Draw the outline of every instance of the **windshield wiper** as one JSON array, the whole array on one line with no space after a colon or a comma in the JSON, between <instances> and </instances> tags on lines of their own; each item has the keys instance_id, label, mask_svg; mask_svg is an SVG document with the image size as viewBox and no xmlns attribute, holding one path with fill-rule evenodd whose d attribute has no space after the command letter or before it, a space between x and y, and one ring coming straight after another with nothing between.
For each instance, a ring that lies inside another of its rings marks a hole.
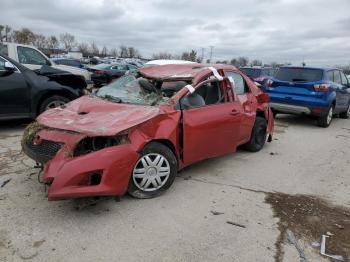
<instances>
[{"instance_id":1,"label":"windshield wiper","mask_svg":"<svg viewBox=\"0 0 350 262\"><path fill-rule=\"evenodd\" d=\"M120 98L109 95L106 95L103 97L109 100L117 103L122 103L122 100Z\"/></svg>"}]
</instances>

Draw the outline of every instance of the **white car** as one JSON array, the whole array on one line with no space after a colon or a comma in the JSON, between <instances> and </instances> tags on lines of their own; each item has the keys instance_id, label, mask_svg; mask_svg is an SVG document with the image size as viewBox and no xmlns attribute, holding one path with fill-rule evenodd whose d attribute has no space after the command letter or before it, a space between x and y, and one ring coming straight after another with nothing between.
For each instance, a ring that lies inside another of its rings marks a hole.
<instances>
[{"instance_id":1,"label":"white car","mask_svg":"<svg viewBox=\"0 0 350 262\"><path fill-rule=\"evenodd\" d=\"M39 50L33 46L14 43L5 42L0 44L0 53L7 56L16 61L22 64L28 68L33 70L40 69L43 65L47 65L57 69L64 70L76 75L80 75L84 77L88 84L90 83L91 79L91 75L89 71L71 66L61 65L56 64L51 60L44 54Z\"/></svg>"},{"instance_id":2,"label":"white car","mask_svg":"<svg viewBox=\"0 0 350 262\"><path fill-rule=\"evenodd\" d=\"M195 62L182 60L173 60L161 59L159 60L155 60L149 61L144 65L145 67L152 66L161 65L178 64L196 64Z\"/></svg>"}]
</instances>

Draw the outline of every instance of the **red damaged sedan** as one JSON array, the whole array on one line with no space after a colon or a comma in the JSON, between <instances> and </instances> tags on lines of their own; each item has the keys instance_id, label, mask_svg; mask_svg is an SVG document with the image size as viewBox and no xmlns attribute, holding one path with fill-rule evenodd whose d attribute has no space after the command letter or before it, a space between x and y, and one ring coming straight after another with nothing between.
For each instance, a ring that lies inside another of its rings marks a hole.
<instances>
[{"instance_id":1,"label":"red damaged sedan","mask_svg":"<svg viewBox=\"0 0 350 262\"><path fill-rule=\"evenodd\" d=\"M75 197L122 195L127 192L136 198L148 198L157 196L172 185L178 170L198 161L231 153L240 145L253 152L258 151L264 146L266 140L271 141L274 123L273 116L268 104L268 95L260 91L249 78L232 66L222 65L212 66L198 64L168 65L143 68L137 75L128 75L102 88L95 94L82 97L66 105L46 111L38 117L36 122L26 128L22 142L23 151L30 157L43 165L43 181L49 185L48 194L49 201Z\"/></svg>"}]
</instances>

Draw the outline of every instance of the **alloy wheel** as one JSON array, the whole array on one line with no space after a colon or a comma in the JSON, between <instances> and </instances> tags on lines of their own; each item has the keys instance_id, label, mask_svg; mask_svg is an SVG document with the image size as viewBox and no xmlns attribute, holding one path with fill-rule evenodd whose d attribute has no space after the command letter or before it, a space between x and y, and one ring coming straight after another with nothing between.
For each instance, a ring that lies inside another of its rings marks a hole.
<instances>
[{"instance_id":1,"label":"alloy wheel","mask_svg":"<svg viewBox=\"0 0 350 262\"><path fill-rule=\"evenodd\" d=\"M333 107L330 107L327 117L327 124L330 124L331 121L333 116Z\"/></svg>"},{"instance_id":2,"label":"alloy wheel","mask_svg":"<svg viewBox=\"0 0 350 262\"><path fill-rule=\"evenodd\" d=\"M156 153L151 153L141 157L136 164L132 174L134 183L140 190L149 192L158 190L160 188L166 183L169 177L170 173L170 165L168 161L165 157L160 154Z\"/></svg>"},{"instance_id":3,"label":"alloy wheel","mask_svg":"<svg viewBox=\"0 0 350 262\"><path fill-rule=\"evenodd\" d=\"M53 101L48 104L47 103L46 110L54 108L61 106L65 104L65 102L60 100L55 100Z\"/></svg>"}]
</instances>

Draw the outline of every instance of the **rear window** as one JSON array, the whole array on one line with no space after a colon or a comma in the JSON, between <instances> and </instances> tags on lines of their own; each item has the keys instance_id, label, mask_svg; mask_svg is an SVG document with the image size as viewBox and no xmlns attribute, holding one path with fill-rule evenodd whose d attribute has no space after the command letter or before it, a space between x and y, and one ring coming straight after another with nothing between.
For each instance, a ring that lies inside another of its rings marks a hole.
<instances>
[{"instance_id":1,"label":"rear window","mask_svg":"<svg viewBox=\"0 0 350 262\"><path fill-rule=\"evenodd\" d=\"M256 78L260 76L262 72L262 70L261 69L245 68L241 68L240 70L245 73L248 77L252 78Z\"/></svg>"},{"instance_id":2,"label":"rear window","mask_svg":"<svg viewBox=\"0 0 350 262\"><path fill-rule=\"evenodd\" d=\"M296 82L313 82L322 80L323 76L323 70L319 69L298 68L280 68L277 73L275 77L275 78L283 81Z\"/></svg>"}]
</instances>

